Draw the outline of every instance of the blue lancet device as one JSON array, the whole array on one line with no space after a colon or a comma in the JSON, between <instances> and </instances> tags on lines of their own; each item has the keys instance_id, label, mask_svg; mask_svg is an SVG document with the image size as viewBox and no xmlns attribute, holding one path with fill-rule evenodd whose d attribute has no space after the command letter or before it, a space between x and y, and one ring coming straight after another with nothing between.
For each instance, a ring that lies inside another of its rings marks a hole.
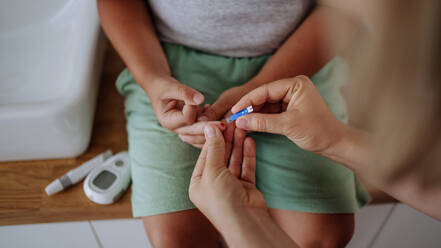
<instances>
[{"instance_id":1,"label":"blue lancet device","mask_svg":"<svg viewBox=\"0 0 441 248\"><path fill-rule=\"evenodd\" d=\"M253 112L253 108L252 106L248 106L248 107L230 116L226 118L226 122L229 123L233 122L234 121L240 117L252 112Z\"/></svg>"}]
</instances>

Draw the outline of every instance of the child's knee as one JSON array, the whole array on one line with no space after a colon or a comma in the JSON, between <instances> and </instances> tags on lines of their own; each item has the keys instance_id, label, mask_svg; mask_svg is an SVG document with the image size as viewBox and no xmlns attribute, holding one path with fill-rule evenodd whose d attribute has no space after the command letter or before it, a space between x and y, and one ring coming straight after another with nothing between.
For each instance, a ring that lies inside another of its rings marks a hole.
<instances>
[{"instance_id":1,"label":"child's knee","mask_svg":"<svg viewBox=\"0 0 441 248\"><path fill-rule=\"evenodd\" d=\"M189 210L172 213L152 216L143 218L144 224L148 238L153 247L157 248L168 247L166 248L183 247L217 247L219 243L219 236L217 232L205 217L196 210Z\"/></svg>"},{"instance_id":2,"label":"child's knee","mask_svg":"<svg viewBox=\"0 0 441 248\"><path fill-rule=\"evenodd\" d=\"M307 236L302 240L299 241L301 247L311 247L317 248L315 247L326 248L339 248L346 247L353 235L354 229L353 227L338 226L333 229L326 231L322 233L321 232L313 233Z\"/></svg>"},{"instance_id":3,"label":"child's knee","mask_svg":"<svg viewBox=\"0 0 441 248\"><path fill-rule=\"evenodd\" d=\"M273 218L286 233L301 247L345 247L347 243L351 240L354 230L354 214L318 214L276 209L271 209L270 212Z\"/></svg>"}]
</instances>

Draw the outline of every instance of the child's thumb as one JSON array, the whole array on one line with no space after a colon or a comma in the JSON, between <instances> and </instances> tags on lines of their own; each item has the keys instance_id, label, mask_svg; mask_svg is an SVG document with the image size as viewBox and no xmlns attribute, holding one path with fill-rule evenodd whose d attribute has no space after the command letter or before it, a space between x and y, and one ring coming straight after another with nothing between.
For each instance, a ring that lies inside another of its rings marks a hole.
<instances>
[{"instance_id":1,"label":"child's thumb","mask_svg":"<svg viewBox=\"0 0 441 248\"><path fill-rule=\"evenodd\" d=\"M193 88L186 86L182 84L177 84L167 91L166 96L168 98L184 101L186 103L184 104L193 105L198 105L203 103L204 101L204 96Z\"/></svg>"},{"instance_id":2,"label":"child's thumb","mask_svg":"<svg viewBox=\"0 0 441 248\"><path fill-rule=\"evenodd\" d=\"M227 110L228 112L228 105L225 98L221 98L223 99L219 99L205 110L198 119L198 121L215 121L220 119L224 115Z\"/></svg>"}]
</instances>

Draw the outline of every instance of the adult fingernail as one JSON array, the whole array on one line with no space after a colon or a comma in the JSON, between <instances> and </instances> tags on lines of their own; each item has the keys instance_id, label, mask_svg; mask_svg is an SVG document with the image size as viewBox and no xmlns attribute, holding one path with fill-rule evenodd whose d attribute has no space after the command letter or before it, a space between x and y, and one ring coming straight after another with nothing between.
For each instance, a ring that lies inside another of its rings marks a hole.
<instances>
[{"instance_id":1,"label":"adult fingernail","mask_svg":"<svg viewBox=\"0 0 441 248\"><path fill-rule=\"evenodd\" d=\"M199 94L195 94L193 98L194 102L197 104L201 104L203 102L204 98L203 96Z\"/></svg>"},{"instance_id":2,"label":"adult fingernail","mask_svg":"<svg viewBox=\"0 0 441 248\"><path fill-rule=\"evenodd\" d=\"M198 116L198 121L208 121L208 117L204 116L200 116L199 118Z\"/></svg>"},{"instance_id":3,"label":"adult fingernail","mask_svg":"<svg viewBox=\"0 0 441 248\"><path fill-rule=\"evenodd\" d=\"M247 129L248 127L248 120L244 118L238 118L240 119L236 120L236 126L243 129Z\"/></svg>"},{"instance_id":4,"label":"adult fingernail","mask_svg":"<svg viewBox=\"0 0 441 248\"><path fill-rule=\"evenodd\" d=\"M210 125L207 125L204 130L206 138L212 138L216 136L217 134L217 133L214 127Z\"/></svg>"}]
</instances>

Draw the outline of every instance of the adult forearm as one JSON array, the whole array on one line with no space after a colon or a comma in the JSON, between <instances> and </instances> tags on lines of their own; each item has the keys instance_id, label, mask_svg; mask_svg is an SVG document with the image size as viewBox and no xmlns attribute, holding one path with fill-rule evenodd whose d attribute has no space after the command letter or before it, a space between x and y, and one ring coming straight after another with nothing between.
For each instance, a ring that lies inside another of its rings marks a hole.
<instances>
[{"instance_id":1,"label":"adult forearm","mask_svg":"<svg viewBox=\"0 0 441 248\"><path fill-rule=\"evenodd\" d=\"M437 183L429 185L426 182L427 175L418 170L413 171L409 173L403 173L396 169L390 169L387 158L381 158L377 151L381 148L381 144L377 146L372 136L368 133L342 124L342 128L335 131L341 133L341 139L334 145L325 151L319 153L328 158L344 165L356 173L361 178L365 181L397 199L441 221L441 183ZM389 175L383 175L385 171Z\"/></svg>"},{"instance_id":2,"label":"adult forearm","mask_svg":"<svg viewBox=\"0 0 441 248\"><path fill-rule=\"evenodd\" d=\"M156 34L145 1L141 0L128 0L124 1L116 0L98 0L98 8L102 26L109 39L127 66L138 83L145 89L148 83L159 77L170 76L170 70L166 58Z\"/></svg>"},{"instance_id":3,"label":"adult forearm","mask_svg":"<svg viewBox=\"0 0 441 248\"><path fill-rule=\"evenodd\" d=\"M251 248L286 247L299 247L290 238L273 220L266 209L243 209L241 210L229 211L222 220L213 221L214 223L225 239L229 247Z\"/></svg>"},{"instance_id":4,"label":"adult forearm","mask_svg":"<svg viewBox=\"0 0 441 248\"><path fill-rule=\"evenodd\" d=\"M358 174L367 175L372 168L369 166L374 166L377 164L374 147L374 142L368 132L351 127L343 123L339 123L339 128L333 131L339 134L335 135L340 138L335 141L329 148L321 152L319 154L344 165L353 171Z\"/></svg>"},{"instance_id":5,"label":"adult forearm","mask_svg":"<svg viewBox=\"0 0 441 248\"><path fill-rule=\"evenodd\" d=\"M258 74L253 78L252 83L258 85L281 79L302 75L312 76L340 51L352 41L356 33L359 28L357 23L352 19L333 8L322 6L318 6L312 12L267 62Z\"/></svg>"}]
</instances>

